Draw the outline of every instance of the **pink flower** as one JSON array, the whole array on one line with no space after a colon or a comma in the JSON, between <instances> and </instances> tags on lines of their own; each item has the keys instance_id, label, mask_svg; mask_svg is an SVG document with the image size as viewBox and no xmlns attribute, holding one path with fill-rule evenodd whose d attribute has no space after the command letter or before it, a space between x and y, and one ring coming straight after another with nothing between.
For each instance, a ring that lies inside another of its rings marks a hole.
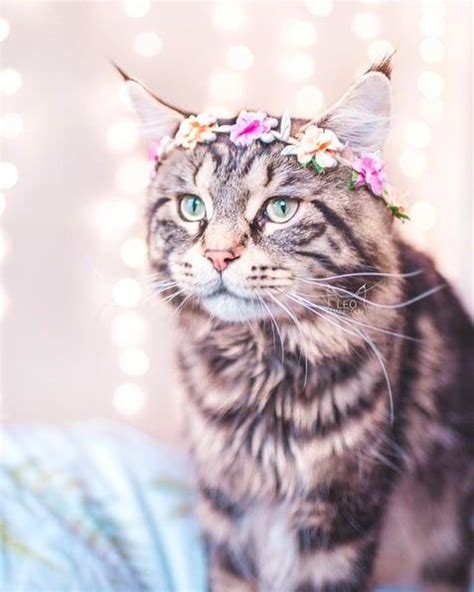
<instances>
[{"instance_id":1,"label":"pink flower","mask_svg":"<svg viewBox=\"0 0 474 592\"><path fill-rule=\"evenodd\" d=\"M235 123L230 130L230 140L236 145L241 147L250 145L253 141L259 139L265 142L270 142L274 140L274 136L271 129L277 126L278 122L275 118L269 117L265 112L257 112L241 111Z\"/></svg>"},{"instance_id":2,"label":"pink flower","mask_svg":"<svg viewBox=\"0 0 474 592\"><path fill-rule=\"evenodd\" d=\"M383 162L378 154L362 153L360 157L354 160L352 164L353 169L358 173L358 177L355 180L355 189L364 185L368 185L373 193L378 196L382 195L385 189L386 179Z\"/></svg>"}]
</instances>

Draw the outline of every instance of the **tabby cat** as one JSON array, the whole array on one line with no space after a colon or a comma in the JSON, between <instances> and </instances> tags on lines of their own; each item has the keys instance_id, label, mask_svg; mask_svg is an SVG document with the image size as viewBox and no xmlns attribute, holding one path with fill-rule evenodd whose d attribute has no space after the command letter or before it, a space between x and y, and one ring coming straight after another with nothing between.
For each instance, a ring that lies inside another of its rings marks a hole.
<instances>
[{"instance_id":1,"label":"tabby cat","mask_svg":"<svg viewBox=\"0 0 474 592\"><path fill-rule=\"evenodd\" d=\"M340 164L321 173L300 166L295 158L282 155L282 142L256 142L239 147L224 133L212 142L170 149L158 163L150 186L147 212L149 259L157 291L181 312L177 317L180 330L179 364L187 394L187 426L199 484L199 512L209 556L210 585L213 592L251 591L300 592L361 592L384 582L416 582L424 591L467 591L472 544L470 525L474 489L473 392L469 366L473 339L471 323L455 295L429 259L400 239L399 225L383 202L365 187L350 191L351 169ZM315 122L358 151L380 151L389 132L391 109L390 61L386 59L357 80L342 98ZM123 72L146 137L155 140L174 135L187 114L167 105ZM293 129L304 124L303 120L292 120Z\"/></svg>"}]
</instances>

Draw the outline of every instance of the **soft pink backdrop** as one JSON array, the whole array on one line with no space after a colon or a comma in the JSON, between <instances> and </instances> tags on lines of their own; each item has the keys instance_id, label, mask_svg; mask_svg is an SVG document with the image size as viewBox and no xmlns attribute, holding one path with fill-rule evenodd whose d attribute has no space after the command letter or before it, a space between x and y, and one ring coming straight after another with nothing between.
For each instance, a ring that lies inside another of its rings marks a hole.
<instances>
[{"instance_id":1,"label":"soft pink backdrop","mask_svg":"<svg viewBox=\"0 0 474 592\"><path fill-rule=\"evenodd\" d=\"M30 420L64 421L99 415L126 420L162 438L178 438L181 400L173 357L173 320L169 310L149 297L145 286L138 302L135 294L145 272L140 268L143 230L139 222L147 173L144 148L134 137L133 118L108 59L112 58L167 100L190 110L212 109L224 114L248 105L279 114L288 106L300 114L313 115L340 95L352 80L389 44L397 48L393 81L395 101L394 128L386 153L391 180L408 193L406 198L413 220L405 228L413 240L431 252L471 309L472 78L471 3L459 1L411 2L214 2L155 2L131 0L124 2L3 2L0 25L1 49L1 120L3 189L0 197L3 285L1 295L3 416L7 421Z\"/></svg>"}]
</instances>

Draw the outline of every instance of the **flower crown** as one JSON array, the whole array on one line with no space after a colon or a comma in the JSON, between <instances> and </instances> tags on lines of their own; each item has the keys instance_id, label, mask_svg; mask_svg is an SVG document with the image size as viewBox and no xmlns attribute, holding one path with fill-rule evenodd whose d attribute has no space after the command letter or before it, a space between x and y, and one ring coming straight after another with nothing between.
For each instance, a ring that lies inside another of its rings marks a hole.
<instances>
[{"instance_id":1,"label":"flower crown","mask_svg":"<svg viewBox=\"0 0 474 592\"><path fill-rule=\"evenodd\" d=\"M318 174L322 174L328 168L332 168L340 164L350 167L353 173L348 187L353 190L366 185L373 194L383 199L386 206L396 218L403 220L409 219L403 207L392 203L393 189L387 182L383 162L379 153L370 153L362 152L355 155L349 147L341 142L333 131L320 128L311 122L300 128L295 137L291 137L291 120L288 112L284 111L278 129L278 120L262 112L241 111L233 125L220 125L216 117L206 114L191 115L182 121L174 137L165 136L159 143L153 145L150 155L155 171L157 163L174 147L182 147L186 149L194 149L198 143L213 143L219 134L229 134L231 140L236 146L244 147L259 139L262 143L270 143L276 140L286 144L280 154L294 156L302 167L314 169Z\"/></svg>"}]
</instances>

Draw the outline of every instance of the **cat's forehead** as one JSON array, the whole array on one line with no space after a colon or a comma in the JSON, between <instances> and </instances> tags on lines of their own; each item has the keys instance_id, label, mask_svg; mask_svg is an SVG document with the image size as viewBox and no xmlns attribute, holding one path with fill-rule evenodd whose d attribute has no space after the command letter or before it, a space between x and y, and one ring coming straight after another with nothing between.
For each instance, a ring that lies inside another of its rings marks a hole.
<instances>
[{"instance_id":1,"label":"cat's forehead","mask_svg":"<svg viewBox=\"0 0 474 592\"><path fill-rule=\"evenodd\" d=\"M284 195L301 199L308 199L327 185L328 180L300 166L296 160L281 155L282 145L278 142L267 144L255 142L247 146L236 146L225 136L221 136L214 143L197 146L193 151L176 150L167 157L159 167L157 183L160 189L174 190L179 193L191 192L208 194L215 203L237 207L245 205L252 196L259 195L263 196Z\"/></svg>"}]
</instances>

